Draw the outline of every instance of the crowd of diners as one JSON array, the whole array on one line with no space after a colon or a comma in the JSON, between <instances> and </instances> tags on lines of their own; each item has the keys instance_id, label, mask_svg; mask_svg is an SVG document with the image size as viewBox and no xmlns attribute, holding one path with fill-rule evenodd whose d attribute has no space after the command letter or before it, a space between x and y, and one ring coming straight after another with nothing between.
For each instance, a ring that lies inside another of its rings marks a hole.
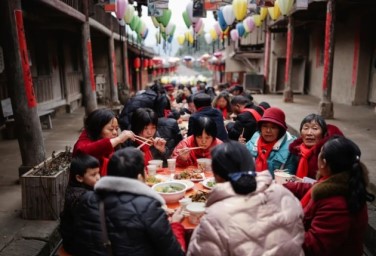
<instances>
[{"instance_id":1,"label":"crowd of diners","mask_svg":"<svg viewBox=\"0 0 376 256\"><path fill-rule=\"evenodd\" d=\"M326 123L322 116L308 112L301 122L299 138L289 133L285 113L277 106L271 106L266 102L255 103L251 94L238 85L221 84L214 87L200 81L194 86L170 83L164 85L156 81L144 90L137 93L128 100L118 117L109 109L96 109L86 117L84 128L74 147L69 180L60 227L65 253L72 255L287 255L362 255L364 237L368 221L366 202L374 200L374 196L367 191L368 179L367 167L361 162L361 149L341 132L340 128ZM163 198L145 184L145 167L151 159L162 159L165 167L167 158L176 158L177 168L197 166L197 158L211 158L213 175L217 184L208 197L205 214L189 239L181 222L184 217L180 208L171 215ZM287 172L297 178L282 185L274 182L275 172ZM194 146L198 150L188 150Z\"/></svg>"}]
</instances>

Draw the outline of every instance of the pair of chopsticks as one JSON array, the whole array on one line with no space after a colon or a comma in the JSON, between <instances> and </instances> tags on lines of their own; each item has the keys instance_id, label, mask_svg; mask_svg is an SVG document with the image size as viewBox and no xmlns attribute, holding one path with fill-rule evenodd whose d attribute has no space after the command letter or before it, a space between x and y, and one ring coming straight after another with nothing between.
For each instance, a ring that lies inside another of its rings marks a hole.
<instances>
[{"instance_id":1,"label":"pair of chopsticks","mask_svg":"<svg viewBox=\"0 0 376 256\"><path fill-rule=\"evenodd\" d=\"M184 151L185 152L192 151L190 150L202 149L202 147L190 147L186 148L183 148L178 151L179 154Z\"/></svg>"},{"instance_id":2,"label":"pair of chopsticks","mask_svg":"<svg viewBox=\"0 0 376 256\"><path fill-rule=\"evenodd\" d=\"M142 143L142 144L137 147L139 149L141 148L145 145L152 146L153 139L151 138L148 139L141 136L135 135L134 134L135 140L136 140Z\"/></svg>"}]
</instances>

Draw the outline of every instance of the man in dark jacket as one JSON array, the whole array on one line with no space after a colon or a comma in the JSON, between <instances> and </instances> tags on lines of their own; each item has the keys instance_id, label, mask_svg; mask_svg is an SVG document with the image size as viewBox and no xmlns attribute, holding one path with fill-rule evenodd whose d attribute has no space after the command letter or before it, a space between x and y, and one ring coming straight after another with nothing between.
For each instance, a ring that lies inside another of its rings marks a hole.
<instances>
[{"instance_id":1,"label":"man in dark jacket","mask_svg":"<svg viewBox=\"0 0 376 256\"><path fill-rule=\"evenodd\" d=\"M165 156L170 157L177 144L183 139L177 120L180 118L180 114L177 110L172 110L172 112L166 117L159 117L158 120L157 132L162 139L163 137L166 141L166 151Z\"/></svg>"},{"instance_id":2,"label":"man in dark jacket","mask_svg":"<svg viewBox=\"0 0 376 256\"><path fill-rule=\"evenodd\" d=\"M237 115L234 122L228 123L226 127L228 132L228 135L231 140L238 140L241 135L245 140L246 143L257 130L257 121L262 118L263 112L262 108L256 106L247 98L241 95L239 95L234 97L231 101L231 105L233 113Z\"/></svg>"},{"instance_id":3,"label":"man in dark jacket","mask_svg":"<svg viewBox=\"0 0 376 256\"><path fill-rule=\"evenodd\" d=\"M193 127L194 119L197 119L202 116L206 116L214 120L217 126L217 138L225 142L228 138L227 132L224 125L224 121L222 113L217 109L212 107L211 104L211 98L208 94L204 93L198 93L193 96L193 100L196 110L196 112L190 116L188 124L188 131L187 135L189 136L193 134Z\"/></svg>"},{"instance_id":4,"label":"man in dark jacket","mask_svg":"<svg viewBox=\"0 0 376 256\"><path fill-rule=\"evenodd\" d=\"M185 248L184 235L184 229L180 222L182 218L174 215L170 224L165 210L161 206L166 203L161 196L144 183L144 162L143 155L140 150L133 148L126 148L115 152L108 165L108 175L100 179L95 186L95 192L88 193L77 213L75 239L77 243L75 255L108 255L102 239L101 214L99 207L100 201L104 202L105 223L108 237L113 255L131 255L135 256L162 255L185 255L181 247Z\"/></svg>"}]
</instances>

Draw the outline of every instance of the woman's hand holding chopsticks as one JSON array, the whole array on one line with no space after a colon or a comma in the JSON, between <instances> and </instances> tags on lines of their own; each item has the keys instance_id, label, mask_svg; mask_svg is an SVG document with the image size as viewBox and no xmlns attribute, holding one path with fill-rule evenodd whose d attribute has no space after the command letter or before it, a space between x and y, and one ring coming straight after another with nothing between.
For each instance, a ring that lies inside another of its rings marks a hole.
<instances>
[{"instance_id":1,"label":"woman's hand holding chopsticks","mask_svg":"<svg viewBox=\"0 0 376 256\"><path fill-rule=\"evenodd\" d=\"M162 153L165 153L166 149L166 140L162 138L156 137L155 139L154 137L153 143L154 147L159 151Z\"/></svg>"},{"instance_id":2,"label":"woman's hand holding chopsticks","mask_svg":"<svg viewBox=\"0 0 376 256\"><path fill-rule=\"evenodd\" d=\"M110 141L113 147L115 147L120 144L125 142L125 141L129 139L134 140L135 138L135 136L133 132L128 130L125 130L121 132L117 137L110 139Z\"/></svg>"}]
</instances>

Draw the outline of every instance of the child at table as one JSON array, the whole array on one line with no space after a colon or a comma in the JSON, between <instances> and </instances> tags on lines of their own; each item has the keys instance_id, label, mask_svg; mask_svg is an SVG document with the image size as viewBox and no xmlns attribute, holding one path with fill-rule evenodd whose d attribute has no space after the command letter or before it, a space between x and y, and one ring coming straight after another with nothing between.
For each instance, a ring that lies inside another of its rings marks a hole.
<instances>
[{"instance_id":1,"label":"child at table","mask_svg":"<svg viewBox=\"0 0 376 256\"><path fill-rule=\"evenodd\" d=\"M76 208L78 207L83 196L87 192L93 190L95 183L99 180L100 176L100 162L94 157L90 155L85 154L81 154L73 158L71 162L69 182L65 194L65 202L63 211L60 216L60 231L63 241L63 246L65 251L71 253L72 251L72 246L74 246L74 240L72 240L74 227L74 217Z\"/></svg>"},{"instance_id":2,"label":"child at table","mask_svg":"<svg viewBox=\"0 0 376 256\"><path fill-rule=\"evenodd\" d=\"M211 118L204 116L192 120L192 130L193 134L180 142L175 148L172 154L172 158L176 158L176 166L179 167L197 166L197 158L210 158L210 150L217 145L224 143L219 139L217 137L217 129L216 124Z\"/></svg>"}]
</instances>

